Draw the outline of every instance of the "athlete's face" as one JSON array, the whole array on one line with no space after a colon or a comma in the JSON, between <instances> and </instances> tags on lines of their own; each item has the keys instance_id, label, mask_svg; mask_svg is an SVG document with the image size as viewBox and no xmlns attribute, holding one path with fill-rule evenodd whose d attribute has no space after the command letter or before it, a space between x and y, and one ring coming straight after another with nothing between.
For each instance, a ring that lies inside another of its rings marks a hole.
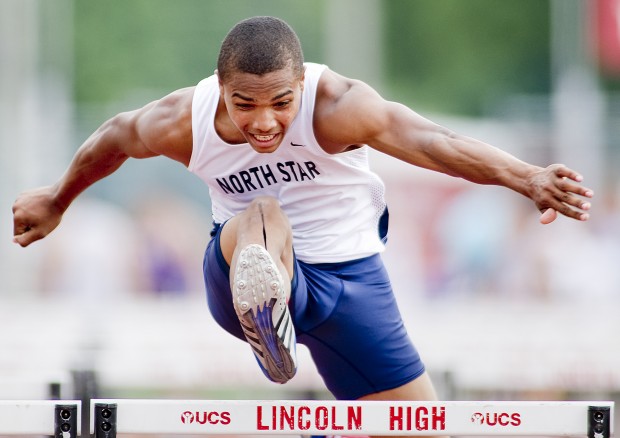
<instances>
[{"instance_id":1,"label":"athlete's face","mask_svg":"<svg viewBox=\"0 0 620 438\"><path fill-rule=\"evenodd\" d=\"M254 74L235 72L224 82L220 81L220 93L225 103L229 117L251 147L259 153L267 153L275 151L280 145L286 132L299 110L303 88L303 76L294 73L292 68L288 67L260 76Z\"/></svg>"}]
</instances>

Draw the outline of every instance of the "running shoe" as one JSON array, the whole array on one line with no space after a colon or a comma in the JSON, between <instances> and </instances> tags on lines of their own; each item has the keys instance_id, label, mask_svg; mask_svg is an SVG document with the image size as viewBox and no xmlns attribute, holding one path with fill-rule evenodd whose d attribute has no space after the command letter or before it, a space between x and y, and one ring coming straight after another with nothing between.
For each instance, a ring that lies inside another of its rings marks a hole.
<instances>
[{"instance_id":1,"label":"running shoe","mask_svg":"<svg viewBox=\"0 0 620 438\"><path fill-rule=\"evenodd\" d=\"M281 275L273 259L264 247L256 244L251 244L241 250L238 258L233 281L233 293L234 307L246 338L264 374L271 380L278 383L285 383L295 375L297 367L296 354L296 338Z\"/></svg>"}]
</instances>

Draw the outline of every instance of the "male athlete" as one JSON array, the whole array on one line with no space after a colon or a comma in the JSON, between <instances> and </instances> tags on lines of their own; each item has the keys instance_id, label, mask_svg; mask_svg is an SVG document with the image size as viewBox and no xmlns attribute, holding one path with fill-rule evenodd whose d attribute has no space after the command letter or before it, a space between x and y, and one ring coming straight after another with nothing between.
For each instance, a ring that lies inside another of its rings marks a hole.
<instances>
[{"instance_id":1,"label":"male athlete","mask_svg":"<svg viewBox=\"0 0 620 438\"><path fill-rule=\"evenodd\" d=\"M543 225L554 221L559 213L576 220L587 221L592 191L580 185L581 175L559 163L544 168L528 164L492 146L452 132L429 121L403 105L387 101L365 83L341 76L322 65L305 63L296 33L283 21L270 17L255 17L240 22L228 33L221 47L216 72L193 87L178 90L135 111L119 114L106 122L82 144L63 176L54 185L22 193L14 204L14 241L24 247L52 232L73 200L90 185L114 172L129 158L145 158L163 155L177 161L204 180L210 189L214 226L204 259L204 275L209 308L217 322L226 330L249 343L262 370L269 379L282 384L294 376L297 367L295 351L296 340L307 345L327 387L337 399L394 400L433 400L437 398L419 355L406 334L381 257L387 230L387 212L382 181L369 170L367 155L369 147L416 166L463 178L475 183L504 186L531 199L540 212Z\"/></svg>"}]
</instances>

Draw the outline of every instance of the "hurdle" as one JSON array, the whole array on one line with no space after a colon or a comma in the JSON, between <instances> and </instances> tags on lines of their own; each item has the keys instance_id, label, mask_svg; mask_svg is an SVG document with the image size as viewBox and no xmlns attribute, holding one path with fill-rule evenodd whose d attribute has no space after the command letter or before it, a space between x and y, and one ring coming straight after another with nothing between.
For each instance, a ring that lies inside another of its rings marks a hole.
<instances>
[{"instance_id":1,"label":"hurdle","mask_svg":"<svg viewBox=\"0 0 620 438\"><path fill-rule=\"evenodd\" d=\"M95 438L114 438L120 433L149 434L287 435L293 434L308 435L420 435L483 436L488 435L551 436L586 436L592 438L610 438L613 434L614 402L584 401L575 402L493 401L398 402L394 401L322 401L202 400L91 399L91 435Z\"/></svg>"},{"instance_id":2,"label":"hurdle","mask_svg":"<svg viewBox=\"0 0 620 438\"><path fill-rule=\"evenodd\" d=\"M0 400L0 435L47 435L56 438L75 438L79 434L80 422L81 401L31 400Z\"/></svg>"}]
</instances>

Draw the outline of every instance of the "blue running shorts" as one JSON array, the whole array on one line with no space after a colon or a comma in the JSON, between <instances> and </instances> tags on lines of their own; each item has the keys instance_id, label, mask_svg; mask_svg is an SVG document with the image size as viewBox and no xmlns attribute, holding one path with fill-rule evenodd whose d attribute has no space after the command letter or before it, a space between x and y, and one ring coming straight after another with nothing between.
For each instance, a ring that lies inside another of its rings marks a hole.
<instances>
[{"instance_id":1,"label":"blue running shorts","mask_svg":"<svg viewBox=\"0 0 620 438\"><path fill-rule=\"evenodd\" d=\"M413 380L422 374L425 368L407 333L397 306L388 276L379 254L343 263L307 264L295 259L291 298L289 306L295 327L298 343L306 345L329 391L339 400L354 400L366 395L398 387ZM203 266L207 298L210 311L218 324L234 336L246 341L233 307L229 279L229 268L222 254L219 239L222 226L216 225L205 253Z\"/></svg>"}]
</instances>

